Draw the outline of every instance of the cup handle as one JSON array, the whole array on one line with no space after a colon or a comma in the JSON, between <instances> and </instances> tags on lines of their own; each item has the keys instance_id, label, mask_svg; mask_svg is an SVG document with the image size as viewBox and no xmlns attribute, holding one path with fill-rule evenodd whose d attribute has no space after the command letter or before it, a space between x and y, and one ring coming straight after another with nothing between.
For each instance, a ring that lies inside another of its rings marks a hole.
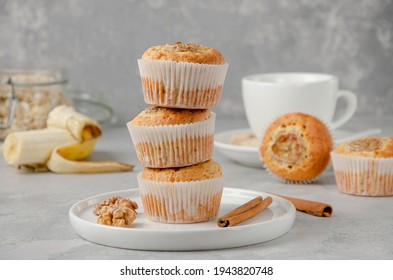
<instances>
[{"instance_id":1,"label":"cup handle","mask_svg":"<svg viewBox=\"0 0 393 280\"><path fill-rule=\"evenodd\" d=\"M349 120L354 114L356 110L357 106L357 97L353 92L346 90L339 90L337 93L337 99L342 98L346 99L346 109L342 116L341 116L336 120L332 121L331 126L332 129L335 129L341 126Z\"/></svg>"}]
</instances>

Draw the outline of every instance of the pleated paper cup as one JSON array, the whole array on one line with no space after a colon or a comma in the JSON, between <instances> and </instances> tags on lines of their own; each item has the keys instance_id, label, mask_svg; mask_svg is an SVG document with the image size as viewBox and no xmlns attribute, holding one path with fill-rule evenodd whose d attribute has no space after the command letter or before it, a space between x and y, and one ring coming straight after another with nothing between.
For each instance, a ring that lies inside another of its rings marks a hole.
<instances>
[{"instance_id":1,"label":"pleated paper cup","mask_svg":"<svg viewBox=\"0 0 393 280\"><path fill-rule=\"evenodd\" d=\"M163 223L194 223L208 221L217 217L220 206L224 182L223 177L206 180L186 182L161 182L146 180L142 178L140 173L137 177L145 216L150 220Z\"/></svg>"},{"instance_id":2,"label":"pleated paper cup","mask_svg":"<svg viewBox=\"0 0 393 280\"><path fill-rule=\"evenodd\" d=\"M156 168L165 168L180 167L192 165L206 161L212 157L214 145L215 114L211 112L211 117L207 120L199 122L188 124L161 126L140 126L132 125L130 121L127 125L136 150L138 159L141 165L145 167Z\"/></svg>"},{"instance_id":3,"label":"pleated paper cup","mask_svg":"<svg viewBox=\"0 0 393 280\"><path fill-rule=\"evenodd\" d=\"M393 158L372 158L351 156L339 154L332 152L331 155L336 181L339 191L350 194L362 196L393 196Z\"/></svg>"},{"instance_id":4,"label":"pleated paper cup","mask_svg":"<svg viewBox=\"0 0 393 280\"><path fill-rule=\"evenodd\" d=\"M227 63L217 65L170 61L150 60L139 59L138 63L142 84L144 99L147 104L164 107L194 109L205 109L215 107L219 102L223 87L228 66Z\"/></svg>"}]
</instances>

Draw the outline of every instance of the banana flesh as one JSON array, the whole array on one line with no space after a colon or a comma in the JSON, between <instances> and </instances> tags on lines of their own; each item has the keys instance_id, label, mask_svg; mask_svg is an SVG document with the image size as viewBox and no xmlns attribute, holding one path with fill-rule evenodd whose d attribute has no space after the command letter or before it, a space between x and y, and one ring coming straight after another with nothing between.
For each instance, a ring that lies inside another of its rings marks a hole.
<instances>
[{"instance_id":1,"label":"banana flesh","mask_svg":"<svg viewBox=\"0 0 393 280\"><path fill-rule=\"evenodd\" d=\"M37 130L14 132L7 136L4 142L4 149L3 154L5 159L8 164L16 166L35 164L45 164L50 158L53 149L59 146L74 144L79 143L67 130L61 129L43 129L41 130Z\"/></svg>"},{"instance_id":2,"label":"banana flesh","mask_svg":"<svg viewBox=\"0 0 393 280\"><path fill-rule=\"evenodd\" d=\"M91 119L77 112L71 107L61 105L51 111L48 117L46 129L29 131L15 132L8 135L4 142L3 153L5 159L8 164L13 165L25 170L32 170L37 172L49 170L56 173L94 173L113 172L132 171L134 166L122 163L111 161L81 161L86 158L93 152L97 139L102 133L98 123Z\"/></svg>"}]
</instances>

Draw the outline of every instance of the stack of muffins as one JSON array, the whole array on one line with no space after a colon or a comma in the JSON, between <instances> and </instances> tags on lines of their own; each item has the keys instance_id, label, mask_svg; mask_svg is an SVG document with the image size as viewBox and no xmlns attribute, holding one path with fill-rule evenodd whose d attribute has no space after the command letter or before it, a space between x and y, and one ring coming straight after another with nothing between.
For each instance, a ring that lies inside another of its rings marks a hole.
<instances>
[{"instance_id":1,"label":"stack of muffins","mask_svg":"<svg viewBox=\"0 0 393 280\"><path fill-rule=\"evenodd\" d=\"M215 49L193 44L183 44L179 42L171 45L155 46L148 49L138 61L142 84L143 93L145 102L154 106L146 109L127 124L140 164L146 168L137 176L145 214L148 219L159 222L172 223L191 223L207 221L217 216L220 205L223 187L222 169L218 163L211 159L213 154L214 138L215 114L207 110L218 104L221 94L228 66L220 52Z\"/></svg>"}]
</instances>

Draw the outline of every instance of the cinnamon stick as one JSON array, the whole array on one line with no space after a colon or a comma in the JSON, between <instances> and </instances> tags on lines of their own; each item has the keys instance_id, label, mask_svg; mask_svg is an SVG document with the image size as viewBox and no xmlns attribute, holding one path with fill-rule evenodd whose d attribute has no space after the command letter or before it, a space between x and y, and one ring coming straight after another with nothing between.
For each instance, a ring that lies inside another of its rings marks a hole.
<instances>
[{"instance_id":1,"label":"cinnamon stick","mask_svg":"<svg viewBox=\"0 0 393 280\"><path fill-rule=\"evenodd\" d=\"M255 216L260 213L269 206L272 202L272 198L269 196L264 199L260 196L259 196L229 212L221 217L217 221L217 225L220 227L229 227L234 226L238 224Z\"/></svg>"},{"instance_id":2,"label":"cinnamon stick","mask_svg":"<svg viewBox=\"0 0 393 280\"><path fill-rule=\"evenodd\" d=\"M331 205L326 203L307 200L284 196L282 195L271 193L272 194L283 198L288 200L294 204L295 208L299 211L304 212L311 215L322 217L329 217L333 214L333 209Z\"/></svg>"}]
</instances>

